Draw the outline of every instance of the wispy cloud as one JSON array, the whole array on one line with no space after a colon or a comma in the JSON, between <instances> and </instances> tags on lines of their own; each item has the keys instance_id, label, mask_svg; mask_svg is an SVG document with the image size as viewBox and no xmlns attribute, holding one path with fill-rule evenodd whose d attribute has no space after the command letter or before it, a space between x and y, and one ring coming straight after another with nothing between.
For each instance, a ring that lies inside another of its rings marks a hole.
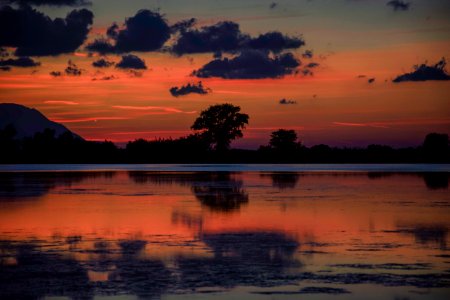
<instances>
[{"instance_id":1,"label":"wispy cloud","mask_svg":"<svg viewBox=\"0 0 450 300\"><path fill-rule=\"evenodd\" d=\"M124 117L87 117L89 118L70 119L52 119L52 121L59 123L72 123L91 122L96 122L102 120L125 120L130 118Z\"/></svg>"},{"instance_id":2,"label":"wispy cloud","mask_svg":"<svg viewBox=\"0 0 450 300\"><path fill-rule=\"evenodd\" d=\"M433 125L446 124L450 124L450 119L411 119L409 120L390 121L374 122L361 123L345 122L333 122L333 124L338 126L361 127L367 127L382 128L386 129L395 126L404 126L427 125Z\"/></svg>"},{"instance_id":3,"label":"wispy cloud","mask_svg":"<svg viewBox=\"0 0 450 300\"><path fill-rule=\"evenodd\" d=\"M64 101L54 100L50 100L48 101L44 101L44 103L49 104L55 104L72 105L79 105L79 103L78 102L70 101Z\"/></svg>"},{"instance_id":4,"label":"wispy cloud","mask_svg":"<svg viewBox=\"0 0 450 300\"><path fill-rule=\"evenodd\" d=\"M113 108L127 110L128 110L151 111L171 113L178 113L193 114L197 112L195 111L182 111L182 110L171 107L153 106L129 106L115 105L117 106L112 106Z\"/></svg>"}]
</instances>

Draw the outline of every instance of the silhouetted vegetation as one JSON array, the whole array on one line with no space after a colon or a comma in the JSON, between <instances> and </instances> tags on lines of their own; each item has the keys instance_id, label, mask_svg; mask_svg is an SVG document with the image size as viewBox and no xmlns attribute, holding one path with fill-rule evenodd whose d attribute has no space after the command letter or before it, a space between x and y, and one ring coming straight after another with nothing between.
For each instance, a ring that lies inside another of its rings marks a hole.
<instances>
[{"instance_id":1,"label":"silhouetted vegetation","mask_svg":"<svg viewBox=\"0 0 450 300\"><path fill-rule=\"evenodd\" d=\"M337 148L322 144L309 147L302 145L295 130L281 129L272 132L269 145L263 146L256 150L230 149L230 142L243 136L243 130L249 119L248 115L240 112L240 107L229 104L212 105L202 112L191 127L196 132L187 136L175 139L165 139L149 140L139 139L128 142L125 148L120 148L110 141L98 142L84 140L72 133L66 132L57 136L54 130L47 129L32 136L21 139L16 138L17 131L11 124L0 130L0 163L401 163L450 163L449 134L430 133L426 136L422 145L418 147L400 148L396 149L385 145L370 145L365 148Z\"/></svg>"},{"instance_id":2,"label":"silhouetted vegetation","mask_svg":"<svg viewBox=\"0 0 450 300\"><path fill-rule=\"evenodd\" d=\"M240 113L240 107L226 103L224 104L210 106L207 110L202 111L199 117L195 121L191 128L192 129L200 132L201 137L208 142L213 149L219 152L222 152L228 150L232 140L243 137L242 130L248 122L249 116L246 114Z\"/></svg>"}]
</instances>

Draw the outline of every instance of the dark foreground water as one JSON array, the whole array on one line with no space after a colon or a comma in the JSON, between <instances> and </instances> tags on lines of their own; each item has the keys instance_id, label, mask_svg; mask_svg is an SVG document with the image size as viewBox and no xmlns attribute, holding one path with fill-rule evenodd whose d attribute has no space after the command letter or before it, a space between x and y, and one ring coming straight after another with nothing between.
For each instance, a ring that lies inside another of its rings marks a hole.
<instances>
[{"instance_id":1,"label":"dark foreground water","mask_svg":"<svg viewBox=\"0 0 450 300\"><path fill-rule=\"evenodd\" d=\"M59 172L49 166L2 166L0 174L0 299L241 299L450 299L450 248L448 244L450 213L449 173L446 166L320 166L315 168L306 166L190 166L142 167L118 166L59 166Z\"/></svg>"}]
</instances>

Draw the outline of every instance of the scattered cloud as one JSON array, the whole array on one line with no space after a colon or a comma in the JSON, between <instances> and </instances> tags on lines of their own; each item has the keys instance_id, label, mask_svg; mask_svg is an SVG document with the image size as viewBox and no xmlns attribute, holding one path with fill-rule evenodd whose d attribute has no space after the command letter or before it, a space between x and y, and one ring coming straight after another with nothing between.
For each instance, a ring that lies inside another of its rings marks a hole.
<instances>
[{"instance_id":1,"label":"scattered cloud","mask_svg":"<svg viewBox=\"0 0 450 300\"><path fill-rule=\"evenodd\" d=\"M288 49L296 49L306 44L301 38L295 37L290 37L281 33L277 31L267 32L269 33L262 34L255 38L250 39L248 42L248 46L253 49L269 50L277 53L283 50Z\"/></svg>"},{"instance_id":2,"label":"scattered cloud","mask_svg":"<svg viewBox=\"0 0 450 300\"><path fill-rule=\"evenodd\" d=\"M375 82L376 78L369 78L368 81L369 84L371 84Z\"/></svg>"},{"instance_id":3,"label":"scattered cloud","mask_svg":"<svg viewBox=\"0 0 450 300\"><path fill-rule=\"evenodd\" d=\"M201 27L200 29L195 29L185 30L180 33L180 35L171 49L172 52L178 55L197 53L218 52L234 52L241 48L244 41L248 39L248 36L243 35L240 30L239 24L229 21L224 21L213 25Z\"/></svg>"},{"instance_id":4,"label":"scattered cloud","mask_svg":"<svg viewBox=\"0 0 450 300\"><path fill-rule=\"evenodd\" d=\"M409 10L411 4L408 2L407 2L400 0L394 0L387 2L386 5L392 7L393 10L396 11L405 11Z\"/></svg>"},{"instance_id":5,"label":"scattered cloud","mask_svg":"<svg viewBox=\"0 0 450 300\"><path fill-rule=\"evenodd\" d=\"M95 53L105 54L113 53L117 52L113 44L108 40L104 38L98 38L93 41L86 46L85 49L91 52L97 52Z\"/></svg>"},{"instance_id":6,"label":"scattered cloud","mask_svg":"<svg viewBox=\"0 0 450 300\"><path fill-rule=\"evenodd\" d=\"M170 37L170 28L166 21L161 14L144 9L137 12L136 15L127 19L122 29L117 29L116 42L116 47L120 52L139 51L152 51L160 49L163 45Z\"/></svg>"},{"instance_id":7,"label":"scattered cloud","mask_svg":"<svg viewBox=\"0 0 450 300\"><path fill-rule=\"evenodd\" d=\"M107 75L109 76L105 76L97 78L94 78L91 80L96 81L107 81L117 79L119 78L113 75Z\"/></svg>"},{"instance_id":8,"label":"scattered cloud","mask_svg":"<svg viewBox=\"0 0 450 300\"><path fill-rule=\"evenodd\" d=\"M0 46L11 47L16 47L15 54L19 56L42 56L55 55L74 52L85 40L92 24L94 16L92 12L86 9L74 10L68 13L65 19L59 18L52 19L44 14L28 6L22 6L15 8L7 5L0 8Z\"/></svg>"},{"instance_id":9,"label":"scattered cloud","mask_svg":"<svg viewBox=\"0 0 450 300\"><path fill-rule=\"evenodd\" d=\"M172 33L180 32L184 32L195 25L197 21L197 19L195 18L189 18L191 19L182 20L176 23L171 26L170 27Z\"/></svg>"},{"instance_id":10,"label":"scattered cloud","mask_svg":"<svg viewBox=\"0 0 450 300\"><path fill-rule=\"evenodd\" d=\"M116 68L125 69L147 69L147 67L144 60L135 55L130 54L122 56L122 57L120 62L116 64Z\"/></svg>"},{"instance_id":11,"label":"scattered cloud","mask_svg":"<svg viewBox=\"0 0 450 300\"><path fill-rule=\"evenodd\" d=\"M309 63L304 67L309 68L315 68L319 66L319 63L313 62Z\"/></svg>"},{"instance_id":12,"label":"scattered cloud","mask_svg":"<svg viewBox=\"0 0 450 300\"><path fill-rule=\"evenodd\" d=\"M274 2L272 2L269 6L270 9L275 9L278 5L278 3Z\"/></svg>"},{"instance_id":13,"label":"scattered cloud","mask_svg":"<svg viewBox=\"0 0 450 300\"><path fill-rule=\"evenodd\" d=\"M308 59L314 58L313 57L314 55L312 50L305 50L303 54L302 55L303 58Z\"/></svg>"},{"instance_id":14,"label":"scattered cloud","mask_svg":"<svg viewBox=\"0 0 450 300\"><path fill-rule=\"evenodd\" d=\"M293 53L286 53L279 55L270 56L267 51L251 50L245 50L237 56L230 58L216 59L208 63L201 68L193 72L194 75L200 78L218 77L226 79L251 79L274 78L279 78L295 73L298 66L300 66L300 61L294 57Z\"/></svg>"},{"instance_id":15,"label":"scattered cloud","mask_svg":"<svg viewBox=\"0 0 450 300\"><path fill-rule=\"evenodd\" d=\"M183 96L193 93L203 95L205 95L212 91L208 88L205 88L200 80L197 84L193 83L193 84L189 83L186 85L179 87L174 87L170 88L170 92L172 96L176 97Z\"/></svg>"},{"instance_id":16,"label":"scattered cloud","mask_svg":"<svg viewBox=\"0 0 450 300\"><path fill-rule=\"evenodd\" d=\"M445 69L446 65L446 61L443 57L441 60L434 65L430 65L424 64L414 66L414 72L406 73L397 77L392 81L396 83L411 81L417 81L440 80L450 80L450 76Z\"/></svg>"},{"instance_id":17,"label":"scattered cloud","mask_svg":"<svg viewBox=\"0 0 450 300\"><path fill-rule=\"evenodd\" d=\"M9 53L7 49L2 47L0 47L0 57L3 58L9 57L10 54Z\"/></svg>"},{"instance_id":18,"label":"scattered cloud","mask_svg":"<svg viewBox=\"0 0 450 300\"><path fill-rule=\"evenodd\" d=\"M74 63L70 60L68 61L68 65L65 69L65 73L68 75L73 76L80 76L82 74L83 70L81 69Z\"/></svg>"},{"instance_id":19,"label":"scattered cloud","mask_svg":"<svg viewBox=\"0 0 450 300\"><path fill-rule=\"evenodd\" d=\"M97 39L86 46L87 50L104 54L109 53L122 53L134 51L140 51L144 52L160 50L163 45L170 37L171 29L167 22L160 13L145 9L141 9L133 17L127 18L122 27L121 27L114 23L108 28L106 33L109 39L105 38L105 37Z\"/></svg>"},{"instance_id":20,"label":"scattered cloud","mask_svg":"<svg viewBox=\"0 0 450 300\"><path fill-rule=\"evenodd\" d=\"M62 76L62 73L59 71L51 71L49 74L54 77L58 77Z\"/></svg>"},{"instance_id":21,"label":"scattered cloud","mask_svg":"<svg viewBox=\"0 0 450 300\"><path fill-rule=\"evenodd\" d=\"M293 100L289 100L284 98L280 100L279 99L279 104L286 105L290 105L297 104L297 102Z\"/></svg>"},{"instance_id":22,"label":"scattered cloud","mask_svg":"<svg viewBox=\"0 0 450 300\"><path fill-rule=\"evenodd\" d=\"M257 37L253 38L249 35L241 32L239 24L231 21L222 21L213 25L201 27L200 29L186 29L182 31L171 49L172 52L178 55L198 53L219 53L223 52L234 53L248 49L252 49L269 50L275 52L279 52L286 49L296 49L306 44L301 37L291 37L276 31L261 34Z\"/></svg>"},{"instance_id":23,"label":"scattered cloud","mask_svg":"<svg viewBox=\"0 0 450 300\"><path fill-rule=\"evenodd\" d=\"M107 59L103 58L97 60L92 63L93 66L99 68L106 68L111 66L115 64L114 63L113 61L108 61Z\"/></svg>"},{"instance_id":24,"label":"scattered cloud","mask_svg":"<svg viewBox=\"0 0 450 300\"><path fill-rule=\"evenodd\" d=\"M35 67L40 65L40 62L35 61L29 57L20 57L18 58L14 58L4 59L0 60L0 66L20 67Z\"/></svg>"}]
</instances>

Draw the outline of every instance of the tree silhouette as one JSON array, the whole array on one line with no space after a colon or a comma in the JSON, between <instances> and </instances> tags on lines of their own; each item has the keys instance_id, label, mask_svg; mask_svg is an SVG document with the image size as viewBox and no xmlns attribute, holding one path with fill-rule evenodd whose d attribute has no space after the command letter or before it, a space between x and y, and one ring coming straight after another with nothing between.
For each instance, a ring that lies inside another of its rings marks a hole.
<instances>
[{"instance_id":1,"label":"tree silhouette","mask_svg":"<svg viewBox=\"0 0 450 300\"><path fill-rule=\"evenodd\" d=\"M297 150L300 146L300 142L298 141L298 137L296 132L293 130L278 129L280 130L275 131L271 133L271 138L269 144L273 149L282 152L289 152Z\"/></svg>"},{"instance_id":2,"label":"tree silhouette","mask_svg":"<svg viewBox=\"0 0 450 300\"><path fill-rule=\"evenodd\" d=\"M242 130L248 122L249 116L246 114L240 113L241 108L239 106L235 106L231 104L226 103L224 104L214 105L203 111L190 128L194 130L201 131L202 136L205 138L216 151L221 152L228 149L232 140L243 137Z\"/></svg>"},{"instance_id":3,"label":"tree silhouette","mask_svg":"<svg viewBox=\"0 0 450 300\"><path fill-rule=\"evenodd\" d=\"M450 143L448 134L430 133L425 138L423 143L423 147L425 158L429 161L439 161L449 157Z\"/></svg>"}]
</instances>

